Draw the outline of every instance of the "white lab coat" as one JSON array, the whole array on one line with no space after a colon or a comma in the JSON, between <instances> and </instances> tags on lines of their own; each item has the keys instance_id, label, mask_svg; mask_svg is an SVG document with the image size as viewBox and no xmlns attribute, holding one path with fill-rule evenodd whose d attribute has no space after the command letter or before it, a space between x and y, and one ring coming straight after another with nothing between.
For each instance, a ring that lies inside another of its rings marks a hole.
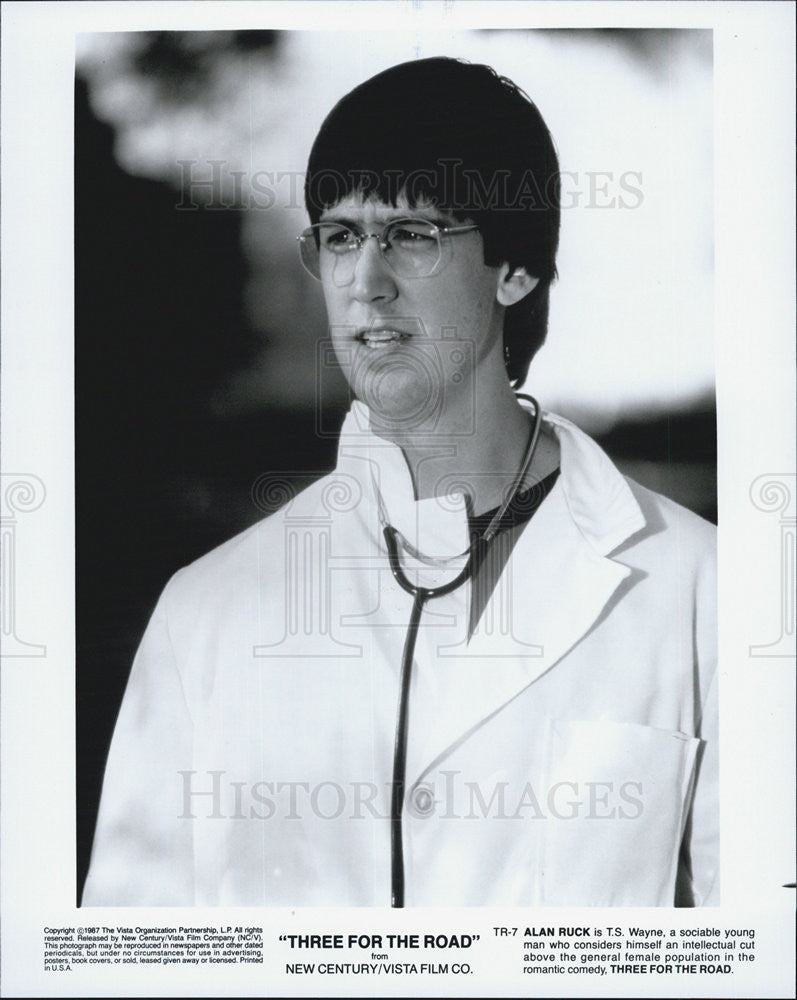
<instances>
[{"instance_id":1,"label":"white lab coat","mask_svg":"<svg viewBox=\"0 0 797 1000\"><path fill-rule=\"evenodd\" d=\"M715 529L692 513L624 478L594 442L559 416L545 415L561 446L561 474L555 487L523 531L471 640L467 640L469 585L426 606L415 655L410 704L404 843L407 905L701 905L718 902ZM356 402L343 427L337 468L266 519L174 575L161 597L137 654L109 754L84 905L390 905L389 796L401 657L411 602L389 573L378 510L424 553L449 556L467 547L465 500L455 489L441 500L414 501L408 469L399 449L367 431L367 410Z\"/></svg>"}]
</instances>

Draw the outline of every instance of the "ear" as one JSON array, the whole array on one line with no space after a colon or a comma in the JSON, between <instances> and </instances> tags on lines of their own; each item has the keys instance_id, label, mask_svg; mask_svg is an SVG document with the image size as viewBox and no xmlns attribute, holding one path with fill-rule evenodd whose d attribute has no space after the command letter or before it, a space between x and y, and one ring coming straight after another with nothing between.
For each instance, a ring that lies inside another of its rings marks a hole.
<instances>
[{"instance_id":1,"label":"ear","mask_svg":"<svg viewBox=\"0 0 797 1000\"><path fill-rule=\"evenodd\" d=\"M524 267L511 267L506 261L501 267L496 295L498 302L504 306L510 306L515 304L535 289L539 282L539 278L529 275Z\"/></svg>"}]
</instances>

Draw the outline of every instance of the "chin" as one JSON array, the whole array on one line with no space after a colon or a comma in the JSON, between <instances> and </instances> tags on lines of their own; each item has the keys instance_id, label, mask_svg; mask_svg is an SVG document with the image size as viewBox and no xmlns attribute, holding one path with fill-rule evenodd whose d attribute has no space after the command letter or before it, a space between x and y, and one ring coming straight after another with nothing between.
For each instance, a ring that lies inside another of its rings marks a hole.
<instances>
[{"instance_id":1,"label":"chin","mask_svg":"<svg viewBox=\"0 0 797 1000\"><path fill-rule=\"evenodd\" d=\"M435 423L440 411L443 393L439 385L426 378L419 378L418 374L395 362L391 365L376 365L361 373L354 386L355 394L369 409L373 430L388 429L398 434L411 433L416 429L427 428Z\"/></svg>"}]
</instances>

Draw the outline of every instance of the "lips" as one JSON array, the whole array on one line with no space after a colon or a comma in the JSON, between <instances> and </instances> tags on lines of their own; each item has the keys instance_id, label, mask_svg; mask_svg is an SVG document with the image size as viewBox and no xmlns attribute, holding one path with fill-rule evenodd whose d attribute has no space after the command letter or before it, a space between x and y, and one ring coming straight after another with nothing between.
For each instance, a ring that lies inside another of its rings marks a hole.
<instances>
[{"instance_id":1,"label":"lips","mask_svg":"<svg viewBox=\"0 0 797 1000\"><path fill-rule=\"evenodd\" d=\"M377 328L362 328L355 333L355 339L370 349L379 349L408 340L411 334L396 328L386 326Z\"/></svg>"}]
</instances>

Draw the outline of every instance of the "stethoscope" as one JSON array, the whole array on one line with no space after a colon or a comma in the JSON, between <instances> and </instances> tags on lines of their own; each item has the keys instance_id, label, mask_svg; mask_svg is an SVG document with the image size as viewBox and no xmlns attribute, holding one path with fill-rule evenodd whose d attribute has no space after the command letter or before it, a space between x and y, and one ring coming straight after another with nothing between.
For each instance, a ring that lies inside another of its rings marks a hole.
<instances>
[{"instance_id":1,"label":"stethoscope","mask_svg":"<svg viewBox=\"0 0 797 1000\"><path fill-rule=\"evenodd\" d=\"M534 418L528 443L520 466L506 498L482 534L475 536L470 543L465 566L449 583L432 588L417 586L410 581L402 568L399 555L399 544L408 551L413 551L395 528L383 520L383 533L392 574L401 588L414 598L403 650L393 763L391 803L391 905L395 908L403 908L405 894L402 816L406 775L409 695L415 646L423 609L428 601L448 595L472 578L500 524L522 485L532 461L539 437L542 413L538 402L528 394L516 393L516 398L528 401L534 408Z\"/></svg>"}]
</instances>

